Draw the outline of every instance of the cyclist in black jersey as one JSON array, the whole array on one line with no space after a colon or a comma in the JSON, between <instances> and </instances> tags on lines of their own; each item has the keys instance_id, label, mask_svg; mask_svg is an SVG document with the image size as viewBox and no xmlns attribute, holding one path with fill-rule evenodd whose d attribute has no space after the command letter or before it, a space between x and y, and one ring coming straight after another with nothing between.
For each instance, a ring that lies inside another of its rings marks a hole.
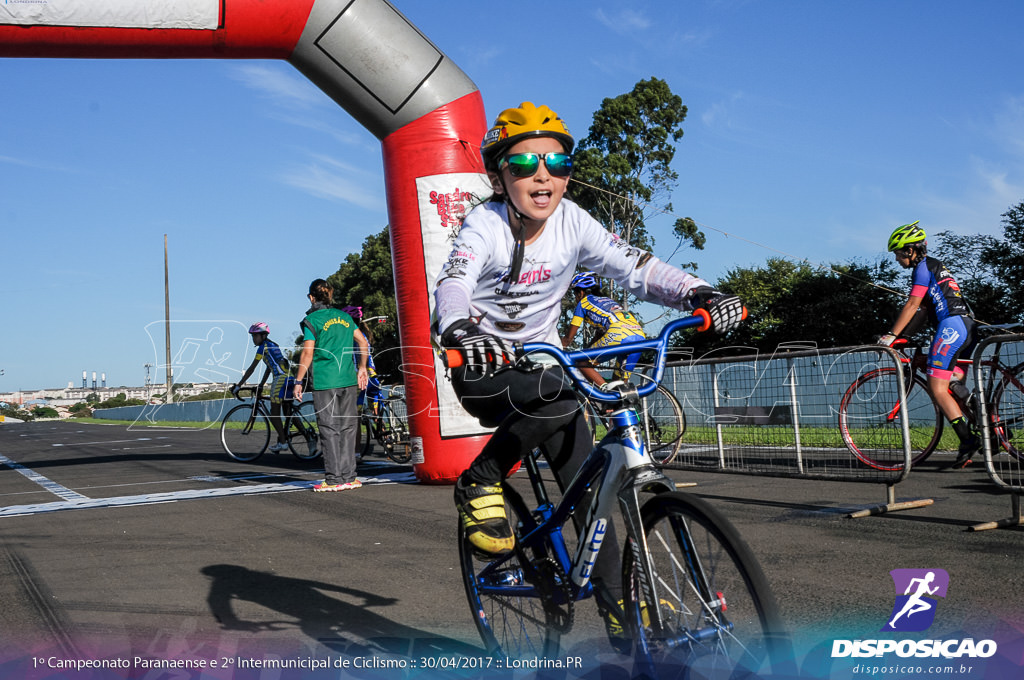
<instances>
[{"instance_id":1,"label":"cyclist in black jersey","mask_svg":"<svg viewBox=\"0 0 1024 680\"><path fill-rule=\"evenodd\" d=\"M964 373L955 367L958 356L973 346L974 323L956 280L942 262L927 255L926 232L915 222L897 227L889 238L888 249L904 269L913 269L911 290L908 299L889 332L879 339L879 344L890 346L895 339L908 328L923 309L937 328L929 353L927 373L929 389L943 413L952 425L960 441L958 455L952 467L959 469L970 463L972 456L981 448L981 439L972 433L959 405L949 392L950 380L962 379Z\"/></svg>"}]
</instances>

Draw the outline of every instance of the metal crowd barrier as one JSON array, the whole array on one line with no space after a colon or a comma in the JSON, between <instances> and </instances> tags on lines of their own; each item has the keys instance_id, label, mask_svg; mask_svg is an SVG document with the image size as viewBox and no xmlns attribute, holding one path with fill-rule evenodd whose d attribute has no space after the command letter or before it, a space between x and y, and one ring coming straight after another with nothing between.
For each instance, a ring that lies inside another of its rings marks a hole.
<instances>
[{"instance_id":1,"label":"metal crowd barrier","mask_svg":"<svg viewBox=\"0 0 1024 680\"><path fill-rule=\"evenodd\" d=\"M687 470L713 471L851 482L873 482L886 485L886 503L850 514L857 517L931 505L931 498L896 502L894 486L909 475L911 455L911 433L924 407L930 409L934 428L934 411L926 394L915 389L908 404L899 352L876 345L823 349L793 344L781 346L773 355L707 356L670 363L662 383L674 393L683 407L687 423L680 453L666 467ZM843 429L839 425L845 399L846 415ZM850 388L859 380L864 384L854 390Z\"/></svg>"},{"instance_id":2,"label":"metal crowd barrier","mask_svg":"<svg viewBox=\"0 0 1024 680\"><path fill-rule=\"evenodd\" d=\"M975 351L974 378L982 397L980 406L986 467L992 481L1007 492L1011 500L1011 517L1004 519L971 526L974 531L1024 525L1024 517L1021 510L1021 496L1024 492L1024 382L1024 334L992 336L981 342Z\"/></svg>"}]
</instances>

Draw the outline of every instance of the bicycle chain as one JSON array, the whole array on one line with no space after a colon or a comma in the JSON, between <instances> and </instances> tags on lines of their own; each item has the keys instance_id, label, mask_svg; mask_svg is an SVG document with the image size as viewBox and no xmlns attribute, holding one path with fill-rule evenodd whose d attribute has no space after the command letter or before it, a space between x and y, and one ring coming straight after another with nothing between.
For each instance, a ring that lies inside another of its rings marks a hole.
<instances>
[{"instance_id":1,"label":"bicycle chain","mask_svg":"<svg viewBox=\"0 0 1024 680\"><path fill-rule=\"evenodd\" d=\"M564 635L572 629L574 621L574 605L567 576L562 568L554 559L549 557L531 562L531 566L538 576L536 586L540 594L549 627ZM555 595L560 595L559 600L565 604L555 603Z\"/></svg>"}]
</instances>

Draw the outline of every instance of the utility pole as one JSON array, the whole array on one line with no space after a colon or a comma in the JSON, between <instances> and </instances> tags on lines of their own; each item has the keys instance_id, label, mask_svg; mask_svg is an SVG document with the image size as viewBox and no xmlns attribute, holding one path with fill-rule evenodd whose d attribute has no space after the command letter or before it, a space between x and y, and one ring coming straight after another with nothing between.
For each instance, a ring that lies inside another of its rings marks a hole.
<instances>
[{"instance_id":1,"label":"utility pole","mask_svg":"<svg viewBox=\"0 0 1024 680\"><path fill-rule=\"evenodd\" d=\"M164 238L165 310L165 328L166 350L166 378L167 388L166 392L165 403L173 403L173 398L172 388L173 386L173 368L171 364L171 344L170 327L169 294L168 255L167 236L165 233Z\"/></svg>"}]
</instances>

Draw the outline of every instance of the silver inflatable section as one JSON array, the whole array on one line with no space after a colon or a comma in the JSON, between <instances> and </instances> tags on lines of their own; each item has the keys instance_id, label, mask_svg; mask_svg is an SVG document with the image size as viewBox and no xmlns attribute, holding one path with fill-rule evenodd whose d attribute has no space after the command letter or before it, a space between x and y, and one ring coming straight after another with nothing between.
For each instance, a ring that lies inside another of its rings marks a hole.
<instances>
[{"instance_id":1,"label":"silver inflatable section","mask_svg":"<svg viewBox=\"0 0 1024 680\"><path fill-rule=\"evenodd\" d=\"M385 0L316 0L303 33L289 61L377 137L383 139L399 128L477 89L474 83L409 21Z\"/></svg>"}]
</instances>

